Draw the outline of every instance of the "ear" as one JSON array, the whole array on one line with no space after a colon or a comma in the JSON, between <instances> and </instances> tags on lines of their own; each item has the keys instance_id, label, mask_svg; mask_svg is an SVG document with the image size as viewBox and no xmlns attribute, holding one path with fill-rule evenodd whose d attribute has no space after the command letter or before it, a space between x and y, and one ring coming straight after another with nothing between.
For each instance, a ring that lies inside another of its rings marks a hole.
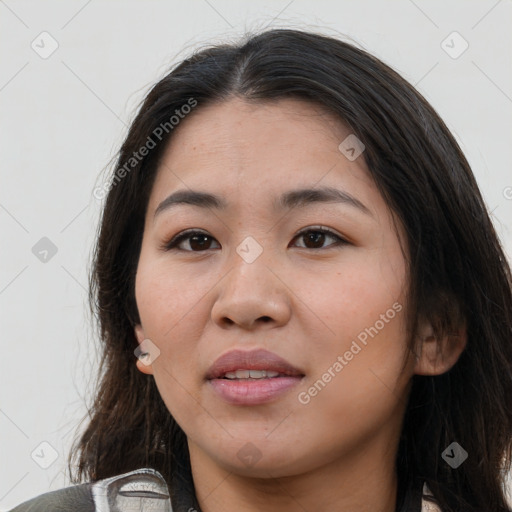
<instances>
[{"instance_id":1,"label":"ear","mask_svg":"<svg viewBox=\"0 0 512 512\"><path fill-rule=\"evenodd\" d=\"M420 326L416 348L414 374L430 376L440 375L447 372L455 365L466 346L467 342L467 333L465 324L460 327L458 331L447 333L439 339L435 336L431 325L427 323Z\"/></svg>"},{"instance_id":2,"label":"ear","mask_svg":"<svg viewBox=\"0 0 512 512\"><path fill-rule=\"evenodd\" d=\"M137 324L134 329L137 340L139 344L139 348L137 349L135 354L137 358L136 365L138 370L145 374L152 375L153 371L152 365L147 363L144 358L143 354L148 352L144 348L143 343L146 339L144 332L141 325Z\"/></svg>"}]
</instances>

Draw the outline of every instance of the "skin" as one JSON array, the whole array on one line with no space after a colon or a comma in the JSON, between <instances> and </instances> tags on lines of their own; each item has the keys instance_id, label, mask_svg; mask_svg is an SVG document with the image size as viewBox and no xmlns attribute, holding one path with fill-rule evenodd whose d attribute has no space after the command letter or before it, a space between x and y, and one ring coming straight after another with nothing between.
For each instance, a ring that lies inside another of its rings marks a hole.
<instances>
[{"instance_id":1,"label":"skin","mask_svg":"<svg viewBox=\"0 0 512 512\"><path fill-rule=\"evenodd\" d=\"M203 512L316 510L394 512L397 486L394 464L410 380L414 374L442 374L454 364L464 347L464 335L456 342L432 338L429 324L422 324L416 357L408 350L405 329L407 277L406 266L390 210L374 184L362 156L351 162L337 147L351 133L349 127L311 103L295 99L257 104L234 98L219 104L199 108L180 123L162 158L149 201L136 280L136 299L141 320L134 330L140 344L148 338L160 352L150 366L137 359L138 370L153 375L165 404L187 436L196 493ZM233 349L268 348L304 372L302 383L270 403L254 406L230 405L218 396L204 378L215 359ZM317 203L274 213L271 200L293 188L331 186L349 193L366 206L371 214L342 203ZM298 393L306 391L351 347L353 340L397 303L403 307L306 405L298 400ZM153 218L156 208L171 192L192 189L221 195L230 205L224 211L182 204ZM209 236L205 246L184 239L177 249L166 251L162 248L173 236L192 227ZM256 240L264 250L251 264L243 260L235 250L248 235ZM305 228L314 229L323 225L348 242L339 246L329 234L317 243L297 234ZM236 455L244 447L260 459L249 465Z\"/></svg>"}]
</instances>

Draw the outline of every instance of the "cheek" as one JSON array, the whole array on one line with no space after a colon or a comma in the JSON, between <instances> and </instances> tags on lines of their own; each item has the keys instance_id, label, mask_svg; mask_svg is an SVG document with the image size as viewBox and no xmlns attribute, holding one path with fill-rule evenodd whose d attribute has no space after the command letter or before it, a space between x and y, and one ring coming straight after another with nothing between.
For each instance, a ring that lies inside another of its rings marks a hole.
<instances>
[{"instance_id":1,"label":"cheek","mask_svg":"<svg viewBox=\"0 0 512 512\"><path fill-rule=\"evenodd\" d=\"M404 320L402 310L379 330L380 322L375 328L375 320L367 330L362 329L364 343L356 337L340 336L337 342L324 348L322 355L316 359L314 368L306 383L297 392L296 400L300 404L296 417L301 416L301 425L321 425L321 444L328 454L329 446L333 449L357 445L362 438L377 436L384 429L400 428L396 421L401 417L401 411L406 399L406 389L409 377L407 370L402 370L403 358L407 351L403 326Z\"/></svg>"},{"instance_id":2,"label":"cheek","mask_svg":"<svg viewBox=\"0 0 512 512\"><path fill-rule=\"evenodd\" d=\"M326 347L333 343L341 350L342 343L353 339L376 323L379 331L384 327L381 318L383 314L386 329L391 319L393 324L402 323L394 320L398 309L404 310L403 286L405 275L403 262L397 257L389 257L382 251L376 250L364 253L360 251L347 252L346 256L338 267L319 272L302 273L301 278L294 281L299 284L295 290L304 308L309 310L307 318L311 319L311 327L318 329L317 339Z\"/></svg>"},{"instance_id":3,"label":"cheek","mask_svg":"<svg viewBox=\"0 0 512 512\"><path fill-rule=\"evenodd\" d=\"M322 326L321 336L310 331L311 344L315 344L308 358L312 372L304 387L299 390L307 395L301 403L308 402L316 412L326 418L350 412L359 418L375 416L380 417L396 405L397 396L402 395L407 380L402 374L403 357L407 352L403 287L405 275L404 266L400 259L382 258L382 252L376 251L363 257L357 254L342 268L327 280L310 279L303 283L303 290L308 290L309 304L323 321L314 322Z\"/></svg>"},{"instance_id":4,"label":"cheek","mask_svg":"<svg viewBox=\"0 0 512 512\"><path fill-rule=\"evenodd\" d=\"M196 308L200 307L202 299L209 288L207 279L199 278L188 273L179 265L170 265L165 256L153 256L148 249L147 255L142 251L136 277L136 300L145 334L149 338L153 337L162 343L164 351L176 342L177 334L186 326L193 337L194 331L194 323L189 320L195 313Z\"/></svg>"},{"instance_id":5,"label":"cheek","mask_svg":"<svg viewBox=\"0 0 512 512\"><path fill-rule=\"evenodd\" d=\"M170 270L169 266L157 258L150 260L142 252L136 278L136 300L145 337L155 343L160 351L160 355L153 363L153 373L163 399L168 407L185 394L194 392L193 378L197 359L197 344L203 330L197 315L203 306L201 299L204 295L204 291L192 285L190 279L184 278L182 273Z\"/></svg>"}]
</instances>

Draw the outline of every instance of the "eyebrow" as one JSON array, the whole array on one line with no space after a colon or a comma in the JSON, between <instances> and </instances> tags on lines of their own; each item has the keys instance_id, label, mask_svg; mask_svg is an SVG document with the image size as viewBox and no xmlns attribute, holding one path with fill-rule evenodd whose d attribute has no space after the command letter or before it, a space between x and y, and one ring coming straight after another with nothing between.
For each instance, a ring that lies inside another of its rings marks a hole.
<instances>
[{"instance_id":1,"label":"eyebrow","mask_svg":"<svg viewBox=\"0 0 512 512\"><path fill-rule=\"evenodd\" d=\"M363 203L353 196L346 192L332 187L324 187L320 188L308 188L289 191L284 193L272 203L275 211L280 211L301 206L306 206L318 203L339 203L354 207L364 213L373 217L372 213ZM209 193L192 190L181 190L171 194L160 203L156 209L154 214L154 218L162 212L173 208L179 205L190 205L205 209L211 209L223 210L228 207L228 203L221 197Z\"/></svg>"}]
</instances>

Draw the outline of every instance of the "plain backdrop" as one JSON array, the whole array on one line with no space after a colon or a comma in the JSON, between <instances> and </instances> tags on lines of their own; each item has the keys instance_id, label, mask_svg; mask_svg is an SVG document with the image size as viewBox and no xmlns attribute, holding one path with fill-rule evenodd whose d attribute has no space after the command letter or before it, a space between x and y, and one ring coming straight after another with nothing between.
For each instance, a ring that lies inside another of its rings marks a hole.
<instances>
[{"instance_id":1,"label":"plain backdrop","mask_svg":"<svg viewBox=\"0 0 512 512\"><path fill-rule=\"evenodd\" d=\"M512 2L508 0L394 0L325 0L239 1L232 0L148 1L32 1L0 0L0 64L1 159L0 218L2 242L0 272L0 296L2 356L0 362L0 509L5 511L34 496L69 485L65 471L68 452L91 395L98 360L97 343L86 304L90 255L102 202L91 194L104 181L104 169L119 147L139 100L170 66L197 48L213 43L236 40L241 34L269 27L290 27L314 30L351 41L382 59L418 88L446 122L461 145L473 169L507 253L512 256L512 146L511 142L512 112Z\"/></svg>"}]
</instances>

